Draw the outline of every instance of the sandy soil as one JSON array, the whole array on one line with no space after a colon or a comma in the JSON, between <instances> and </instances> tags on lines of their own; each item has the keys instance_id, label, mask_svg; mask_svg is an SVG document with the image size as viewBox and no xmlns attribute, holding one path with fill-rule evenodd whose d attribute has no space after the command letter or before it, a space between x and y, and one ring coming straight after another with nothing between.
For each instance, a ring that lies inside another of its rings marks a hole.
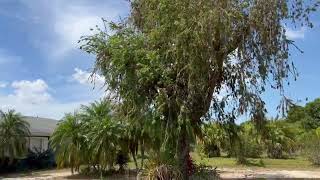
<instances>
[{"instance_id":1,"label":"sandy soil","mask_svg":"<svg viewBox=\"0 0 320 180\"><path fill-rule=\"evenodd\" d=\"M285 170L261 169L253 169L255 170L247 169L242 169L224 168L219 170L220 176L223 179L249 179L264 178L268 179L281 178L281 179L286 178L320 178L320 171L313 171L291 170L293 171ZM78 175L72 175L69 169L63 169L61 170L57 170L37 171L32 173L22 174L13 174L2 177L0 175L0 179L9 180L15 179L28 180L50 180L55 179L53 180L64 179L90 179L84 176ZM108 179L128 179L133 180L137 178L130 176L116 176Z\"/></svg>"},{"instance_id":2,"label":"sandy soil","mask_svg":"<svg viewBox=\"0 0 320 180\"><path fill-rule=\"evenodd\" d=\"M253 169L255 170L247 169L240 169L224 168L219 170L220 176L223 179L250 179L263 178L268 179L281 178L279 179L288 178L290 179L295 178L320 178L320 171L316 171L296 170L285 170L265 169Z\"/></svg>"},{"instance_id":3,"label":"sandy soil","mask_svg":"<svg viewBox=\"0 0 320 180\"><path fill-rule=\"evenodd\" d=\"M72 175L70 171L70 169L62 169L60 170L54 170L36 171L31 173L15 174L10 174L3 177L0 176L0 179L11 179L35 180L40 180L59 179L64 179Z\"/></svg>"},{"instance_id":4,"label":"sandy soil","mask_svg":"<svg viewBox=\"0 0 320 180\"><path fill-rule=\"evenodd\" d=\"M84 175L76 174L72 175L70 169L60 169L58 170L54 170L36 171L31 173L19 174L11 174L3 176L0 175L0 180L57 180L64 179L62 180L71 179L94 179ZM117 180L121 179L128 180L136 180L136 174L133 175L132 172L129 176L129 174L123 175L114 175L111 177L106 178L109 180Z\"/></svg>"}]
</instances>

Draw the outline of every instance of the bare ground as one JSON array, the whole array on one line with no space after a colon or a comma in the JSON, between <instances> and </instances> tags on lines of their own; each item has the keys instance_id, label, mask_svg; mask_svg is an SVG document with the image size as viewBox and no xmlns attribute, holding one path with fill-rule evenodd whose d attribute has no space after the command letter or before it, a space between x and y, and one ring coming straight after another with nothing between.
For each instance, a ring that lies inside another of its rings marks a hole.
<instances>
[{"instance_id":1,"label":"bare ground","mask_svg":"<svg viewBox=\"0 0 320 180\"><path fill-rule=\"evenodd\" d=\"M218 170L222 179L254 179L258 178L269 179L282 179L286 178L290 179L295 178L310 178L315 179L320 178L320 171L298 170L285 170L263 169L251 169L247 168L243 169L231 168L223 168ZM0 178L5 180L9 179L34 180L41 180L64 179L93 179L88 177L76 174L77 175L72 175L69 169L63 169L61 170L56 170L36 171L31 173L19 174L13 174L1 177ZM117 179L134 180L136 179L134 175L114 175L116 176L108 177L108 179L116 180Z\"/></svg>"},{"instance_id":2,"label":"bare ground","mask_svg":"<svg viewBox=\"0 0 320 180\"><path fill-rule=\"evenodd\" d=\"M303 178L320 179L320 171L299 170L285 170L265 169L251 169L247 168L245 169L227 168L223 168L219 170L220 177L223 179L260 179L258 178L267 179L282 179Z\"/></svg>"}]
</instances>

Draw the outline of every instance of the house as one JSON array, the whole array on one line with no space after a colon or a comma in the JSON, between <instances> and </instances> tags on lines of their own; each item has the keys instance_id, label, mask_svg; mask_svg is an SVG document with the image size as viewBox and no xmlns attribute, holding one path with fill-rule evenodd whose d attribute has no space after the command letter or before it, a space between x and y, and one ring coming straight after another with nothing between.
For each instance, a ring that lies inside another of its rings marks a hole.
<instances>
[{"instance_id":1,"label":"house","mask_svg":"<svg viewBox=\"0 0 320 180\"><path fill-rule=\"evenodd\" d=\"M49 141L50 137L53 133L59 121L52 119L36 117L25 116L22 118L30 124L30 138L28 139L28 143L29 149L35 152L42 152L46 151L49 147Z\"/></svg>"}]
</instances>

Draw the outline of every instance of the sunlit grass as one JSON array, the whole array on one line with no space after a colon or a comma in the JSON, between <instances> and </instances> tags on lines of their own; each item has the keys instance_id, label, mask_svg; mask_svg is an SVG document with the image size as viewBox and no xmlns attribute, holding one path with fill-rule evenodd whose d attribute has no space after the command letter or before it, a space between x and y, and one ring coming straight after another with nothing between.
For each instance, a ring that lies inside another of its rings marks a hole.
<instances>
[{"instance_id":1,"label":"sunlit grass","mask_svg":"<svg viewBox=\"0 0 320 180\"><path fill-rule=\"evenodd\" d=\"M198 163L211 166L213 167L224 168L249 168L247 167L254 168L267 168L271 169L288 170L300 170L298 169L305 170L309 169L312 170L319 169L320 171L320 166L315 166L307 160L301 157L298 157L294 159L274 159L264 158L258 159L252 158L248 158L248 163L245 165L238 165L235 158L218 157L210 158L205 158L193 152L192 156L194 160Z\"/></svg>"},{"instance_id":2,"label":"sunlit grass","mask_svg":"<svg viewBox=\"0 0 320 180\"><path fill-rule=\"evenodd\" d=\"M214 167L223 168L231 168L244 169L249 168L253 169L264 168L282 170L319 170L320 172L320 166L315 166L310 162L306 159L302 157L298 157L291 159L280 159L258 158L248 158L248 163L245 165L241 165L237 164L237 162L235 158L220 157L209 158L201 157L199 154L195 153L191 153L193 160L198 164L206 165ZM130 169L134 169L136 168L134 163L132 160L127 164ZM140 168L141 159L137 159ZM147 163L148 159L145 159L145 163Z\"/></svg>"}]
</instances>

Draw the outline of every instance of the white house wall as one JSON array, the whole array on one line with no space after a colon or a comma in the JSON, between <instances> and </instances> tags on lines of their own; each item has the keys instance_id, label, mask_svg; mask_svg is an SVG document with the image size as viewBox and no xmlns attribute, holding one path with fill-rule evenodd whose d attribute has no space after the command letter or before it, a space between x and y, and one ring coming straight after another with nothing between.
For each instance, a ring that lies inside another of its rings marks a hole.
<instances>
[{"instance_id":1,"label":"white house wall","mask_svg":"<svg viewBox=\"0 0 320 180\"><path fill-rule=\"evenodd\" d=\"M42 152L46 151L48 148L48 143L49 145L48 138L46 137L30 137L29 145L29 149L34 152L40 152L38 151Z\"/></svg>"}]
</instances>

